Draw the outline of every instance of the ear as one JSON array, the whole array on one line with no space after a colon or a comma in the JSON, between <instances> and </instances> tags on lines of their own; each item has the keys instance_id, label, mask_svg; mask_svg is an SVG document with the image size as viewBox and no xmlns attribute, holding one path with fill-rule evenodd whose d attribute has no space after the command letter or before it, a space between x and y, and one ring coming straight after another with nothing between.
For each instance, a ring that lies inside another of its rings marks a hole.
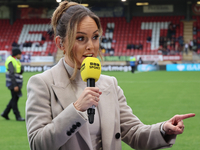
<instances>
[{"instance_id":1,"label":"ear","mask_svg":"<svg viewBox=\"0 0 200 150\"><path fill-rule=\"evenodd\" d=\"M56 36L55 39L56 46L61 50L65 50L64 45L63 47L63 42L60 36ZM62 44L61 45L61 43L62 43Z\"/></svg>"}]
</instances>

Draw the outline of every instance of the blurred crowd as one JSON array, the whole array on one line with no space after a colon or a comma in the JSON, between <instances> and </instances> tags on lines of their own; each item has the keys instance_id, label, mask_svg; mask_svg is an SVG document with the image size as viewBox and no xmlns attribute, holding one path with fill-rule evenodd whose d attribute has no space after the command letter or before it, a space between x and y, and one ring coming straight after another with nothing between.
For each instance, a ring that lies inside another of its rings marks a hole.
<instances>
[{"instance_id":1,"label":"blurred crowd","mask_svg":"<svg viewBox=\"0 0 200 150\"><path fill-rule=\"evenodd\" d=\"M171 55L184 54L182 53L188 54L189 49L190 50L193 51L197 51L197 42L196 40L184 41L183 36L178 36L180 37L176 38L176 25L171 23L170 23L168 28L167 35L168 36L160 36L159 43L159 45L158 52L163 54L164 55Z\"/></svg>"},{"instance_id":2,"label":"blurred crowd","mask_svg":"<svg viewBox=\"0 0 200 150\"><path fill-rule=\"evenodd\" d=\"M160 36L159 40L159 44L158 53L162 54L163 55L171 55L184 54L182 53L188 54L188 51L197 51L200 47L200 37L197 38L193 40L188 41L184 41L183 36L176 37L176 29L177 25L172 23L170 23L168 27L167 34L166 36ZM101 40L101 44L100 46L102 54L105 54L110 56L114 56L115 52L114 47L113 49L112 43L115 44L116 42L113 38L113 34L115 26L115 23L110 23L110 21L107 25L105 35L102 36ZM13 41L12 46L14 48L20 48L22 51L23 47L44 47L46 43L46 39L45 36L42 36L41 41L33 42L28 41L28 42L23 43L19 44L18 45L16 41ZM143 50L143 44L141 43L136 43L128 43L126 49L129 50L134 49L139 50ZM53 40L53 32L50 28L47 32L49 36L47 40ZM151 43L151 38L149 35L146 39L146 43ZM194 27L193 30L193 35L196 35L198 31L196 27ZM47 55L51 55L53 54L49 54Z\"/></svg>"},{"instance_id":3,"label":"blurred crowd","mask_svg":"<svg viewBox=\"0 0 200 150\"><path fill-rule=\"evenodd\" d=\"M101 43L100 47L101 49L102 54L107 54L111 56L115 55L114 54L114 48L112 47L112 43L117 43L115 42L117 41L113 40L113 34L115 26L115 24L113 23L107 23L107 25L105 35L102 36Z\"/></svg>"}]
</instances>

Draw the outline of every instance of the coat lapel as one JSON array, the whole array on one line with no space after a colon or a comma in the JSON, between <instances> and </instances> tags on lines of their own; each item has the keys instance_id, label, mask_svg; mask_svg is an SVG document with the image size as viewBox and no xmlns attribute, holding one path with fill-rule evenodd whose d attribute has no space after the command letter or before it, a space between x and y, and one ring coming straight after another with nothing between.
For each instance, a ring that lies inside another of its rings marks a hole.
<instances>
[{"instance_id":1,"label":"coat lapel","mask_svg":"<svg viewBox=\"0 0 200 150\"><path fill-rule=\"evenodd\" d=\"M71 82L69 78L69 76L67 72L63 63L63 59L61 59L58 63L58 65L57 65L53 68L52 73L54 81L54 85L53 83L52 88L54 92L57 97L59 102L63 108L64 110L68 105L76 100L76 97L74 92L71 86Z\"/></svg>"},{"instance_id":2,"label":"coat lapel","mask_svg":"<svg viewBox=\"0 0 200 150\"><path fill-rule=\"evenodd\" d=\"M67 87L65 87L65 88L53 85L52 86L53 90L55 94L58 99L59 102L63 109L64 109L70 104L76 100L76 96L75 96L74 92L71 87L69 83Z\"/></svg>"},{"instance_id":3,"label":"coat lapel","mask_svg":"<svg viewBox=\"0 0 200 150\"><path fill-rule=\"evenodd\" d=\"M61 59L58 63L53 69L52 74L54 79L54 83L52 86L52 88L54 92L58 99L58 101L64 110L70 103L74 102L78 99L77 98L72 88L71 82L69 78L69 76L63 63L63 59ZM81 129L79 130L79 134L81 135L83 139L87 144L90 150L91 148L92 150L92 145L90 139L91 139L90 136L88 127L86 122L86 124L82 125Z\"/></svg>"},{"instance_id":4,"label":"coat lapel","mask_svg":"<svg viewBox=\"0 0 200 150\"><path fill-rule=\"evenodd\" d=\"M101 94L100 99L98 106L99 113L101 120L101 131L102 137L103 149L109 150L112 146L112 142L114 133L115 123L115 108L112 99L113 99L112 94L110 88L111 87L105 88L107 89L102 89L99 87L102 92L102 96Z\"/></svg>"}]
</instances>

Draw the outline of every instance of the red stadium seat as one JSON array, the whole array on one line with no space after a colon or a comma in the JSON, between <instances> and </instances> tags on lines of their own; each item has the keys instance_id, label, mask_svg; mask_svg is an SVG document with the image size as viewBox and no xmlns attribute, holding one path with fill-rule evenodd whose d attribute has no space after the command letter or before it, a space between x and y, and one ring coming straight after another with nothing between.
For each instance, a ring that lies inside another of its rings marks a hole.
<instances>
[{"instance_id":1,"label":"red stadium seat","mask_svg":"<svg viewBox=\"0 0 200 150\"><path fill-rule=\"evenodd\" d=\"M117 42L112 42L112 43L111 47L115 49L115 55L119 55L121 53L131 55L134 53L139 54L151 54L151 43L147 43L146 40L148 36L152 37L152 29L146 28L148 29L141 29L142 23L143 22L172 22L179 25L178 27L177 25L176 33L175 37L178 38L179 36L183 36L183 24L180 20L184 19L184 16L159 16L151 17L145 16L143 17L132 17L132 18L129 23L127 22L125 17L104 17L100 18L102 25L103 31L103 35L105 35L105 32L107 27L107 23L111 23L113 22L115 26L114 28L113 37L116 41ZM20 35L25 24L35 24L33 25L42 24L48 24L50 23L50 19L17 19L12 26L9 24L9 20L7 19L2 19L0 23L1 27L0 29L1 33L0 37L4 37L4 40L9 42L7 43L0 41L0 48L6 50L10 51L11 49L11 45L14 40L19 42ZM53 41L53 39L50 39L46 31L42 31L38 30L39 31L33 31L29 32L29 35L38 33L42 33L47 42L48 42L45 53L37 52L32 53L35 55L46 55L49 53L55 53L57 50ZM143 46L143 50L129 50L125 51L127 44L139 44L140 42ZM197 22L194 22L194 26L198 26L196 27L200 29L200 20L198 16L194 16L196 17L192 17L197 19ZM167 29L162 29L160 31L160 35L158 36L167 36ZM198 35L193 35L194 40L198 38L196 37L200 37L200 32L196 34ZM10 31L12 34L5 32L3 31ZM157 54L157 50L152 53ZM146 26L149 27L150 25Z\"/></svg>"}]
</instances>

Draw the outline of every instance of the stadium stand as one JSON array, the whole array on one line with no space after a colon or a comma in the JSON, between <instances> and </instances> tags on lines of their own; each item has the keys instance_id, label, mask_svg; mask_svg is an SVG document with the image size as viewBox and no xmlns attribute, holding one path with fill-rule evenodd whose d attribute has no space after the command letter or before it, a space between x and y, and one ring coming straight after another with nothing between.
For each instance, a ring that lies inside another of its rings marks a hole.
<instances>
[{"instance_id":1,"label":"stadium stand","mask_svg":"<svg viewBox=\"0 0 200 150\"><path fill-rule=\"evenodd\" d=\"M53 55L55 54L57 50L55 46L55 44L52 39L49 35L48 32L49 27L50 29L50 19L17 19L13 25L10 25L9 21L8 19L0 21L0 24L2 28L0 28L1 33L1 40L0 49L3 50L11 51L13 42L16 41L18 45L22 47L22 54L29 53L33 56L42 56Z\"/></svg>"},{"instance_id":2,"label":"stadium stand","mask_svg":"<svg viewBox=\"0 0 200 150\"><path fill-rule=\"evenodd\" d=\"M149 1L148 6L138 6L136 2L130 1L113 0L105 3L102 1L86 1L90 8L100 17L103 29L103 33L101 45L102 53L105 59L103 60L118 61L123 61L129 58L126 56L136 55L136 57L143 57L146 62L144 63L150 63L150 59L154 61L156 58L161 56L160 63L166 64L169 63L183 63L180 61L193 62L199 62L200 58L200 19L199 6L194 0L190 3L185 0L181 3L172 0L164 2L165 1ZM18 0L18 2L12 0L7 1L0 1L0 8L1 12L0 19L1 30L0 41L0 50L11 52L12 46L19 46L22 50L22 54L27 54L32 61L33 62L40 58L40 56L52 56L53 63L56 63L63 55L62 51L58 51L52 37L49 36L50 21L53 11L58 4L55 0L49 0L37 1L31 2L34 0ZM184 50L185 43L189 43L189 50L186 54ZM171 36L168 31L171 23L174 31ZM28 4L26 8L17 5L19 4ZM51 57L42 57L46 61Z\"/></svg>"},{"instance_id":3,"label":"stadium stand","mask_svg":"<svg viewBox=\"0 0 200 150\"><path fill-rule=\"evenodd\" d=\"M103 29L103 37L107 39L105 43L101 43L102 48L107 50L103 51L104 56L108 56L112 55L117 56L143 55L155 55L159 54L168 55L160 50L160 37L167 38L168 28L170 23L175 26L174 43L175 46L167 46L168 51L174 50L181 45L178 38L183 36L183 22L184 16L154 16L150 17L144 16L146 17L133 17L130 22L126 21L125 17L100 17ZM34 56L46 56L51 55L55 56L57 52L57 49L53 40L48 33L48 29L50 29L50 19L17 19L11 26L8 19L5 19L0 22L1 27L0 30L1 32L0 49L3 50L11 51L13 42L16 41L19 46L23 44L22 52L23 54L28 53ZM193 17L198 20L194 24L198 31L200 29L199 24L200 20L199 17ZM200 32L197 32L197 34L192 37L197 40L197 44L200 39ZM200 46L198 46L197 52L200 53ZM180 55L180 53L175 53L176 55ZM128 47L131 45L133 47Z\"/></svg>"},{"instance_id":4,"label":"stadium stand","mask_svg":"<svg viewBox=\"0 0 200 150\"><path fill-rule=\"evenodd\" d=\"M0 48L1 50L5 50L10 51L12 47L11 44L16 37L11 34L12 33L16 34L14 35L18 34L14 31L15 29L10 25L9 20L10 19L1 19L0 24L1 28L0 29L1 34L0 35Z\"/></svg>"},{"instance_id":5,"label":"stadium stand","mask_svg":"<svg viewBox=\"0 0 200 150\"><path fill-rule=\"evenodd\" d=\"M127 56L135 54L135 55L140 54L148 55L151 54L158 54L159 42L159 38L162 37L160 36L167 37L167 33L169 24L171 23L175 25L176 31L175 36L176 40L175 42L179 45L178 41L177 41L179 36L183 36L183 22L180 21L184 19L184 16L167 16L163 17L159 16L157 17L153 16L155 17L133 17L131 21L127 23L125 17L101 18L102 25L104 30L104 36L106 37L106 31L108 24L113 23L115 24L114 33L113 31L112 47L114 50L114 55L117 56L125 55ZM130 48L131 49L127 48L128 43L134 45L134 47ZM150 36L151 40L149 43L147 40L148 36L149 38ZM109 55L109 53L108 53L104 55Z\"/></svg>"},{"instance_id":6,"label":"stadium stand","mask_svg":"<svg viewBox=\"0 0 200 150\"><path fill-rule=\"evenodd\" d=\"M193 16L192 18L197 21L193 22L193 35L194 45L196 43L197 46L194 46L193 50L195 50L199 55L200 53L200 17L198 16Z\"/></svg>"}]
</instances>

